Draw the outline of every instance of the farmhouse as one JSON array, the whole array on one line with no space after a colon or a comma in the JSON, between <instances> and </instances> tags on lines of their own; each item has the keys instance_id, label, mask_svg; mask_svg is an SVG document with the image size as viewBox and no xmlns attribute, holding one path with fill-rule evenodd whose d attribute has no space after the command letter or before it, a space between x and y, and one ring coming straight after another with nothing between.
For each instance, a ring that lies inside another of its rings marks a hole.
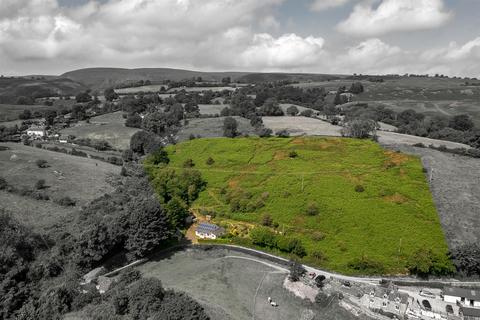
<instances>
[{"instance_id":1,"label":"farmhouse","mask_svg":"<svg viewBox=\"0 0 480 320\"><path fill-rule=\"evenodd\" d=\"M31 126L26 132L29 137L36 138L42 138L46 136L46 132L45 127L41 126Z\"/></svg>"},{"instance_id":2,"label":"farmhouse","mask_svg":"<svg viewBox=\"0 0 480 320\"><path fill-rule=\"evenodd\" d=\"M207 238L208 239L215 239L223 234L225 231L224 229L214 224L206 223L200 223L197 227L195 232L196 236L203 239Z\"/></svg>"},{"instance_id":3,"label":"farmhouse","mask_svg":"<svg viewBox=\"0 0 480 320\"><path fill-rule=\"evenodd\" d=\"M460 288L456 287L445 287L443 293L445 302L454 303L454 304L458 303L464 306L474 308L480 308L480 291L471 289Z\"/></svg>"}]
</instances>

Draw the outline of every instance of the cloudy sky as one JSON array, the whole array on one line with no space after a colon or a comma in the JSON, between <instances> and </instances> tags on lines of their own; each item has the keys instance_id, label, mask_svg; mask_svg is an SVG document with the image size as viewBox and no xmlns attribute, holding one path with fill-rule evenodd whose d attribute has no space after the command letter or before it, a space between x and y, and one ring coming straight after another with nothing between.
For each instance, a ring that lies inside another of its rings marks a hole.
<instances>
[{"instance_id":1,"label":"cloudy sky","mask_svg":"<svg viewBox=\"0 0 480 320\"><path fill-rule=\"evenodd\" d=\"M480 0L96 0L0 0L0 74L12 75L31 74L59 74L74 69L88 67L169 67L211 71L229 70L346 73L437 73L480 77Z\"/></svg>"}]
</instances>

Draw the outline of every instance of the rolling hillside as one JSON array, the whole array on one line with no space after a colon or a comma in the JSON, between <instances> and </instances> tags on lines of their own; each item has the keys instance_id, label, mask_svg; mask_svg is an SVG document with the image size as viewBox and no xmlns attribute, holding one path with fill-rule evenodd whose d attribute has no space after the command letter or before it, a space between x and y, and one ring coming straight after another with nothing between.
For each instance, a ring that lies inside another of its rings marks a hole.
<instances>
[{"instance_id":1,"label":"rolling hillside","mask_svg":"<svg viewBox=\"0 0 480 320\"><path fill-rule=\"evenodd\" d=\"M205 212L215 217L217 224L233 223L262 225L266 214L270 215L276 232L301 240L306 249L305 261L334 271L351 274L381 273L392 274L405 274L413 255L423 248L431 249L437 262L448 268L449 264L446 254L448 250L445 239L420 160L413 156L386 150L372 141L336 138L249 138L229 139L223 138L197 139L166 147L171 161L166 168L181 170L188 159L192 159L195 167L207 182L207 186L191 208L201 214ZM162 187L161 178L164 168L145 164L151 175L154 188L160 191ZM234 237L231 241L245 245L245 237ZM317 208L312 213L311 206ZM209 156L214 160L208 163Z\"/></svg>"},{"instance_id":2,"label":"rolling hillside","mask_svg":"<svg viewBox=\"0 0 480 320\"><path fill-rule=\"evenodd\" d=\"M177 81L187 79L194 77L201 77L206 80L213 80L218 81L225 77L231 77L233 81L247 73L243 72L204 72L166 68L149 68L133 69L111 68L88 68L68 72L60 76L85 84L93 89L102 89L130 81L149 80L154 83L165 80L172 80Z\"/></svg>"}]
</instances>

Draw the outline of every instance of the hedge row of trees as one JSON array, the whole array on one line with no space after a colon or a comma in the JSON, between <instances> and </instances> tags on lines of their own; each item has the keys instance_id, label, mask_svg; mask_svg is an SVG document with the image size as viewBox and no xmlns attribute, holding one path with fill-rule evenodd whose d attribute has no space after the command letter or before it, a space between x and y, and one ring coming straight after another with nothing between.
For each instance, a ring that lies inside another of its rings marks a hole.
<instances>
[{"instance_id":1,"label":"hedge row of trees","mask_svg":"<svg viewBox=\"0 0 480 320\"><path fill-rule=\"evenodd\" d=\"M307 254L305 249L301 241L295 238L287 237L277 233L266 227L256 227L251 230L249 234L253 244L257 245L261 247L266 247L272 249L277 249L283 252L287 253L291 253L301 258L305 257Z\"/></svg>"}]
</instances>

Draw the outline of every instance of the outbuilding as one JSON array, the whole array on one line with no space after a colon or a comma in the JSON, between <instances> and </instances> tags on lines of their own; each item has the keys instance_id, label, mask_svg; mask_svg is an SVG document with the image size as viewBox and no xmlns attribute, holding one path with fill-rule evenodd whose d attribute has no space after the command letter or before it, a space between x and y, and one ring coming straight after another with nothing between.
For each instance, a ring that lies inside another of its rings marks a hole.
<instances>
[{"instance_id":1,"label":"outbuilding","mask_svg":"<svg viewBox=\"0 0 480 320\"><path fill-rule=\"evenodd\" d=\"M474 308L462 307L460 311L463 316L463 319L468 320L480 320L480 309L476 308Z\"/></svg>"},{"instance_id":2,"label":"outbuilding","mask_svg":"<svg viewBox=\"0 0 480 320\"><path fill-rule=\"evenodd\" d=\"M457 287L445 287L443 291L444 301L455 304L459 303L463 306L467 307L476 308L480 308L480 291L476 290Z\"/></svg>"}]
</instances>

